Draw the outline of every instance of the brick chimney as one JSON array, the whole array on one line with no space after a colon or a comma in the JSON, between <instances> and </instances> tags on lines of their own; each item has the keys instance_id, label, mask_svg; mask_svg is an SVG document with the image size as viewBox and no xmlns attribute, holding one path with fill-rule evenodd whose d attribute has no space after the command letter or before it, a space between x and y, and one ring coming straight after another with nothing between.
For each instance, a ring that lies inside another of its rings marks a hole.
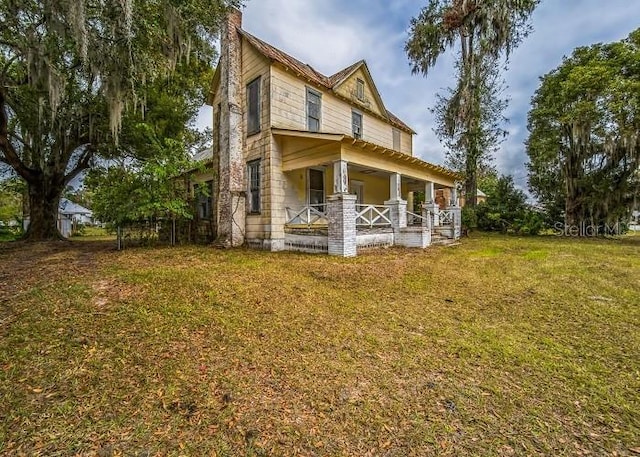
<instances>
[{"instance_id":1,"label":"brick chimney","mask_svg":"<svg viewBox=\"0 0 640 457\"><path fill-rule=\"evenodd\" d=\"M246 199L245 178L243 108L242 55L241 38L236 30L242 26L242 12L234 8L229 13L222 26L221 37L220 79L221 107L220 113L219 150L218 233L218 241L223 245L232 247L243 245L245 238Z\"/></svg>"}]
</instances>

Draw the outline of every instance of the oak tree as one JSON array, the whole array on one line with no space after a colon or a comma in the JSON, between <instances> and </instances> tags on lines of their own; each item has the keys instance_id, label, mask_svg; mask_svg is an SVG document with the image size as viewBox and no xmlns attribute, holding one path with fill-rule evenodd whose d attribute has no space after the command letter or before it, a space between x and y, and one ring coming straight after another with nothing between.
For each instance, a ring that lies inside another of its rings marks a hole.
<instances>
[{"instance_id":1,"label":"oak tree","mask_svg":"<svg viewBox=\"0 0 640 457\"><path fill-rule=\"evenodd\" d=\"M112 157L118 154L119 135L125 113L133 111L144 113L146 101L138 89L149 81L170 76L180 62L192 59L212 63L214 55L213 40L228 6L237 6L237 0L44 0L35 2L24 0L0 0L0 161L13 169L27 184L30 213L30 223L26 238L32 240L57 239L56 216L61 193L78 174L92 166L97 157Z\"/></svg>"},{"instance_id":2,"label":"oak tree","mask_svg":"<svg viewBox=\"0 0 640 457\"><path fill-rule=\"evenodd\" d=\"M612 227L618 219L628 217L640 189L640 28L620 42L577 48L560 66L543 77L533 99L528 118L529 137L527 143L529 187L548 212L563 218L566 225L579 227L588 225L602 233L606 226Z\"/></svg>"}]
</instances>

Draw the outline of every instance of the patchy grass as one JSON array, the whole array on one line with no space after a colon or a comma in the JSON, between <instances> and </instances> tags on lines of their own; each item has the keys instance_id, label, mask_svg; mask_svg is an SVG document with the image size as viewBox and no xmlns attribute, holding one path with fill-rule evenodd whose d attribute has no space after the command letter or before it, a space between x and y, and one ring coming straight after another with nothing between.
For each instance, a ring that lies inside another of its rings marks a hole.
<instances>
[{"instance_id":1,"label":"patchy grass","mask_svg":"<svg viewBox=\"0 0 640 457\"><path fill-rule=\"evenodd\" d=\"M69 243L29 246L14 243L0 251L0 455L54 456L81 455L113 456L182 455L256 456L269 455L339 456L510 455L637 455L640 441L640 237L579 241L551 237L529 238L475 236L458 246L425 250L379 249L349 260L321 256L191 247L144 249L115 252L109 244Z\"/></svg>"},{"instance_id":2,"label":"patchy grass","mask_svg":"<svg viewBox=\"0 0 640 457\"><path fill-rule=\"evenodd\" d=\"M115 233L109 232L105 228L97 226L86 226L82 228L80 233L73 236L72 239L75 241L115 241L116 237Z\"/></svg>"}]
</instances>

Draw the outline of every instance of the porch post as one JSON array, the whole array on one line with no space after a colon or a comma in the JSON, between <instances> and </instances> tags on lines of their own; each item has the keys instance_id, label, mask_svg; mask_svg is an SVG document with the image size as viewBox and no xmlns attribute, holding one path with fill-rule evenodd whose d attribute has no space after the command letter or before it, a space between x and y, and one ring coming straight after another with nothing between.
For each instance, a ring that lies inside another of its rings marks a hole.
<instances>
[{"instance_id":1,"label":"porch post","mask_svg":"<svg viewBox=\"0 0 640 457\"><path fill-rule=\"evenodd\" d=\"M455 187L454 186L451 190L451 202L450 206L454 207L458 207L459 205L458 206L457 188Z\"/></svg>"},{"instance_id":2,"label":"porch post","mask_svg":"<svg viewBox=\"0 0 640 457\"><path fill-rule=\"evenodd\" d=\"M427 181L425 185L425 208L431 215L432 220L431 227L439 226L439 208L435 201L435 189L434 182Z\"/></svg>"},{"instance_id":3,"label":"porch post","mask_svg":"<svg viewBox=\"0 0 640 457\"><path fill-rule=\"evenodd\" d=\"M348 162L344 160L338 160L333 163L334 178L333 191L334 194L348 194L349 190L348 167Z\"/></svg>"},{"instance_id":4,"label":"porch post","mask_svg":"<svg viewBox=\"0 0 640 457\"><path fill-rule=\"evenodd\" d=\"M352 257L356 255L356 205L357 195L349 195L348 162L344 160L338 160L333 163L334 177L334 183L333 187L334 195L329 196L327 204L328 234L328 251L329 255L345 257Z\"/></svg>"},{"instance_id":5,"label":"porch post","mask_svg":"<svg viewBox=\"0 0 640 457\"><path fill-rule=\"evenodd\" d=\"M385 205L390 207L390 217L393 230L407 227L407 202L401 198L401 176L399 173L395 173L390 176L390 200L384 202Z\"/></svg>"},{"instance_id":6,"label":"porch post","mask_svg":"<svg viewBox=\"0 0 640 457\"><path fill-rule=\"evenodd\" d=\"M329 196L327 206L328 232L328 251L329 255L345 257L351 257L356 256L356 202L357 196L344 193L340 193Z\"/></svg>"},{"instance_id":7,"label":"porch post","mask_svg":"<svg viewBox=\"0 0 640 457\"><path fill-rule=\"evenodd\" d=\"M390 175L390 201L396 201L401 200L401 175L398 173L394 173Z\"/></svg>"},{"instance_id":8,"label":"porch post","mask_svg":"<svg viewBox=\"0 0 640 457\"><path fill-rule=\"evenodd\" d=\"M429 204L434 202L435 193L434 184L435 183L427 181L425 184L425 203Z\"/></svg>"},{"instance_id":9,"label":"porch post","mask_svg":"<svg viewBox=\"0 0 640 457\"><path fill-rule=\"evenodd\" d=\"M447 208L451 213L452 216L453 234L454 239L459 239L461 235L461 209L458 205L457 198L457 188L454 186L451 190L451 199L450 203Z\"/></svg>"}]
</instances>

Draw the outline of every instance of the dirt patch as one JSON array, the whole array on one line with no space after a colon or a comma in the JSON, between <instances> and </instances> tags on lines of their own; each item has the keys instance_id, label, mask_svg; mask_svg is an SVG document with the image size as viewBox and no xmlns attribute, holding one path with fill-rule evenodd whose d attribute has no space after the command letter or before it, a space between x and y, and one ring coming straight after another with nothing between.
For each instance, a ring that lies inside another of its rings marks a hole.
<instances>
[{"instance_id":1,"label":"dirt patch","mask_svg":"<svg viewBox=\"0 0 640 457\"><path fill-rule=\"evenodd\" d=\"M20 242L0 243L0 304L6 304L21 294L36 287L43 287L66 278L72 279L96 268L97 263L101 261L101 255L115 250L112 242L86 242L52 241L54 242L30 243Z\"/></svg>"}]
</instances>

